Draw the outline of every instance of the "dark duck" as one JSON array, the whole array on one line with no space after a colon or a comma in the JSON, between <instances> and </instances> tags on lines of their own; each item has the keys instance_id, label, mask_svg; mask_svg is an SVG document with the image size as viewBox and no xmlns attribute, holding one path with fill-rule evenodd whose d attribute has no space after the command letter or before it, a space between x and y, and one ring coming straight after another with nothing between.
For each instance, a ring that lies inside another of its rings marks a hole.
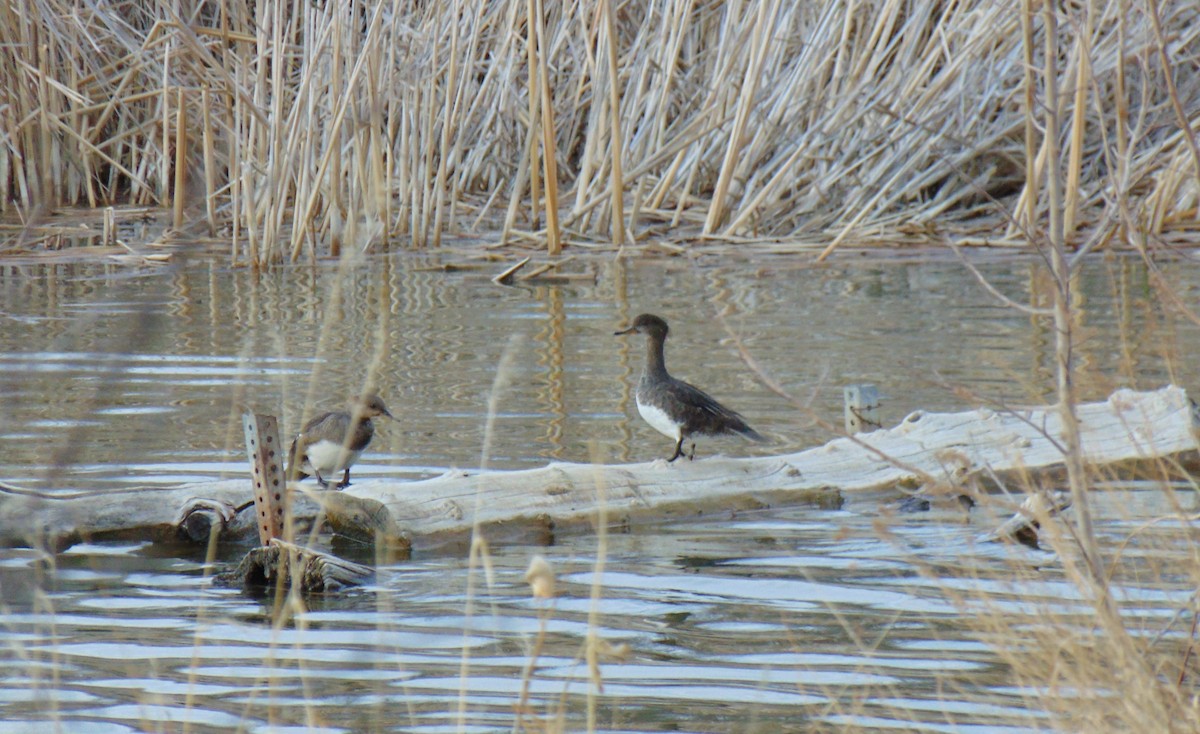
<instances>
[{"instance_id":1,"label":"dark duck","mask_svg":"<svg viewBox=\"0 0 1200 734\"><path fill-rule=\"evenodd\" d=\"M664 319L651 314L640 314L627 329L615 332L615 336L637 332L646 336L646 361L636 392L636 402L640 415L651 427L675 440L674 454L666 461L672 462L683 454L683 443L694 435L712 436L739 435L752 441L765 442L765 438L748 425L740 414L724 406L699 388L671 376L665 366L664 345L670 329ZM693 442L688 459L694 458L695 446Z\"/></svg>"}]
</instances>

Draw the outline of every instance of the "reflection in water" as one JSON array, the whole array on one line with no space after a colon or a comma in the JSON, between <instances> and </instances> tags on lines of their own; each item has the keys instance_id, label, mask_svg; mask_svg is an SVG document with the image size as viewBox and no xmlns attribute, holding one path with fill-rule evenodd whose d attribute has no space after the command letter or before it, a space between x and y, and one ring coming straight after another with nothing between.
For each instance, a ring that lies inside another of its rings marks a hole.
<instances>
[{"instance_id":1,"label":"reflection in water","mask_svg":"<svg viewBox=\"0 0 1200 734\"><path fill-rule=\"evenodd\" d=\"M761 447L720 440L713 449L730 454L786 452L829 440L811 418L837 421L843 384L875 382L884 396L882 422L892 425L914 409L963 409L991 399L1023 404L1048 401L1053 383L1051 320L1023 314L992 300L959 264L849 265L817 268L781 263L720 265L680 259L635 264L625 259L585 264L601 273L598 281L505 288L493 285L484 269L445 270L434 256L393 255L367 261L285 269L257 275L206 259L169 272L139 272L94 265L23 266L0 272L0 403L7 419L0 438L11 443L0 460L9 479L55 488L81 486L73 466L111 467L88 475L87 488L160 480L150 468L168 466L171 477L244 471L238 414L247 407L280 415L286 433L318 411L334 408L373 381L403 419L385 428L364 472L412 477L478 463L487 396L508 334L527 339L502 400L492 461L498 467L535 467L550 458L587 462L592 441L603 454L624 461L652 459L647 428L634 419L630 394L641 360L611 333L641 310L663 313L673 326L669 345L674 371L731 403L779 442ZM1078 277L1081 383L1088 398L1104 397L1118 386L1157 387L1171 379L1186 385L1198 368L1179 347L1196 341L1196 324L1161 311L1136 260L1096 261ZM1050 286L1034 263L1007 261L982 266L998 289L1016 302L1041 306ZM805 415L763 387L739 357L727 327L766 373L813 409ZM1182 268L1171 273L1182 293L1200 274Z\"/></svg>"},{"instance_id":2,"label":"reflection in water","mask_svg":"<svg viewBox=\"0 0 1200 734\"><path fill-rule=\"evenodd\" d=\"M563 451L563 439L567 413L565 398L565 358L564 339L566 318L562 294L558 287L540 289L545 295L548 319L545 327L538 335L538 342L543 345L537 366L544 374L545 387L541 395L541 401L548 407L549 419L546 423L546 433L542 439L553 448L547 453L548 458L561 459Z\"/></svg>"},{"instance_id":3,"label":"reflection in water","mask_svg":"<svg viewBox=\"0 0 1200 734\"><path fill-rule=\"evenodd\" d=\"M202 550L187 558L143 544L82 545L50 560L28 551L0 551L3 731L38 730L58 719L66 730L223 729L363 731L509 731L522 690L529 691L524 725L585 729L590 695L601 730L804 730L848 726L956 731L1047 727L1037 688L1015 685L1008 665L987 643L989 609L1029 632L1013 649L1037 649L1045 623L1086 630L1091 615L1049 554L976 542L997 520L981 510L892 517L877 497L853 497L844 509L771 508L608 534L560 533L551 547L493 547L475 574L459 556L424 556L386 567L376 586L337 596L258 601L210 586ZM714 442L714 451L758 454L799 449L828 440L811 418L764 388L736 355L726 325L768 375L836 424L843 384L872 381L886 397L882 421L892 425L913 409L962 409L984 399L1043 403L1053 385L1052 322L995 304L960 265L755 263L595 261L598 281L505 288L491 284L486 269L446 270L435 256L402 254L363 262L291 268L258 275L202 260L168 271L140 272L94 264L0 269L0 470L7 481L65 491L247 474L238 417L245 407L279 413L285 432L375 381L401 421L383 424L358 473L410 478L480 463L488 401L510 336L521 343L499 394L489 464L512 468L601 455L622 461L654 459L656 439L631 408L641 353L611 333L643 310L670 318L672 370L735 405L778 443ZM1161 308L1135 260L1092 262L1079 277L1081 384L1087 399L1103 397L1115 387L1197 383L1197 326ZM1144 637L1174 644L1187 638L1186 606L1197 581L1177 561L1189 553L1195 498L1118 491L1097 511L1106 547L1122 546L1120 603ZM1045 305L1049 284L1029 262L1001 261L982 265L1000 292L1023 305ZM532 600L522 578L532 553L544 554L559 572L559 598ZM1196 290L1200 271L1181 267L1168 273L1181 294ZM601 556L607 563L593 625L591 586ZM599 682L586 659L587 639L597 641ZM223 548L221 565L239 557L241 548Z\"/></svg>"}]
</instances>

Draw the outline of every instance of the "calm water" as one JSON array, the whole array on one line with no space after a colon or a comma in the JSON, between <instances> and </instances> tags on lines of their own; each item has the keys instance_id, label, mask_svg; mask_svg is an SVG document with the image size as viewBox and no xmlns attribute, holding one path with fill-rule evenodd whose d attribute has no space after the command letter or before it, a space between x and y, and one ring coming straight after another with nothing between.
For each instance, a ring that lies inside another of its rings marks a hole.
<instances>
[{"instance_id":1,"label":"calm water","mask_svg":"<svg viewBox=\"0 0 1200 734\"><path fill-rule=\"evenodd\" d=\"M1086 624L1089 612L1048 553L975 542L999 520L988 511L895 515L888 495L852 496L840 510L786 506L637 529L627 534L561 536L553 547L493 546L486 573L450 550L382 568L375 586L285 609L210 585L208 575L239 559L245 547L223 547L214 567L195 554L138 543L82 545L50 561L24 549L0 551L0 731L66 731L577 731L629 731L763 732L828 730L1029 731L1052 726L1035 689L1020 685L979 631L978 615L991 608L1038 623ZM583 258L567 269L593 278L508 288L489 283L504 262L447 271L438 257L399 256L350 267L296 268L260 278L205 260L151 272L91 265L0 268L0 475L8 482L54 491L190 481L247 474L238 417L245 407L279 414L287 431L314 410L337 407L373 371L400 423L384 425L356 474L412 478L480 464L488 395L500 396L489 463L500 468L532 467L555 459L637 461L668 455L671 446L636 419L630 391L640 368L641 344L611 334L640 311L656 311L672 323L667 365L743 412L774 445L702 441L697 455L767 453L819 444L830 437L817 421L840 423L842 385L872 381L885 395L885 425L916 409L959 410L985 399L1041 403L1052 387L1050 325L993 303L959 264L859 262L812 269L791 259L626 261ZM1080 278L1082 386L1090 399L1120 387L1196 386L1198 329L1157 306L1146 275L1133 261L1096 261ZM1173 568L1192 543L1189 522L1142 522L1189 511L1150 485L1100 495L1100 536L1114 549L1138 528L1118 575L1131 625L1166 639L1187 636L1193 579ZM1042 302L1050 291L1034 264L1009 260L983 264L998 289L1020 302ZM559 575L556 600L533 600L522 576L533 554L545 555ZM801 410L768 391L740 361L732 333L762 368L807 407ZM1192 264L1167 271L1181 298L1195 304L1200 270ZM593 676L583 654L590 634L606 649ZM599 596L592 600L598 560L604 560Z\"/></svg>"}]
</instances>

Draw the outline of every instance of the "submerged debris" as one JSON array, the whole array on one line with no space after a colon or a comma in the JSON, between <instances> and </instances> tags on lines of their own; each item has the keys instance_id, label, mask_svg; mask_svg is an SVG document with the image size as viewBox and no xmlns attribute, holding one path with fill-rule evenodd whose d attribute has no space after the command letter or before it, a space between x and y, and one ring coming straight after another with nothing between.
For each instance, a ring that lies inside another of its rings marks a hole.
<instances>
[{"instance_id":1,"label":"submerged debris","mask_svg":"<svg viewBox=\"0 0 1200 734\"><path fill-rule=\"evenodd\" d=\"M264 593L273 587L286 588L297 582L305 593L337 591L366 583L374 578L374 570L369 567L341 559L332 555L273 538L268 545L252 549L233 571L217 575L216 582L221 585L232 587L240 586L245 592Z\"/></svg>"},{"instance_id":2,"label":"submerged debris","mask_svg":"<svg viewBox=\"0 0 1200 734\"><path fill-rule=\"evenodd\" d=\"M1069 493L1062 491L1040 492L1029 495L1022 503L1013 517L983 538L986 541L995 541L1014 540L1033 549L1040 549L1039 534L1042 522L1056 516L1070 507L1071 501Z\"/></svg>"}]
</instances>

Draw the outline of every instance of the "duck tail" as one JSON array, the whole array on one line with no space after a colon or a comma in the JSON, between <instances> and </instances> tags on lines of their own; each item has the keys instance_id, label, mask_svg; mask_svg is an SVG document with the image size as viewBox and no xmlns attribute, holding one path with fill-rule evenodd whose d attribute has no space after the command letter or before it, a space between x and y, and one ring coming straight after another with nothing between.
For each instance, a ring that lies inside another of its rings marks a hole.
<instances>
[{"instance_id":1,"label":"duck tail","mask_svg":"<svg viewBox=\"0 0 1200 734\"><path fill-rule=\"evenodd\" d=\"M739 434L748 440L758 443L768 443L770 440L747 425L743 429L738 431Z\"/></svg>"}]
</instances>

